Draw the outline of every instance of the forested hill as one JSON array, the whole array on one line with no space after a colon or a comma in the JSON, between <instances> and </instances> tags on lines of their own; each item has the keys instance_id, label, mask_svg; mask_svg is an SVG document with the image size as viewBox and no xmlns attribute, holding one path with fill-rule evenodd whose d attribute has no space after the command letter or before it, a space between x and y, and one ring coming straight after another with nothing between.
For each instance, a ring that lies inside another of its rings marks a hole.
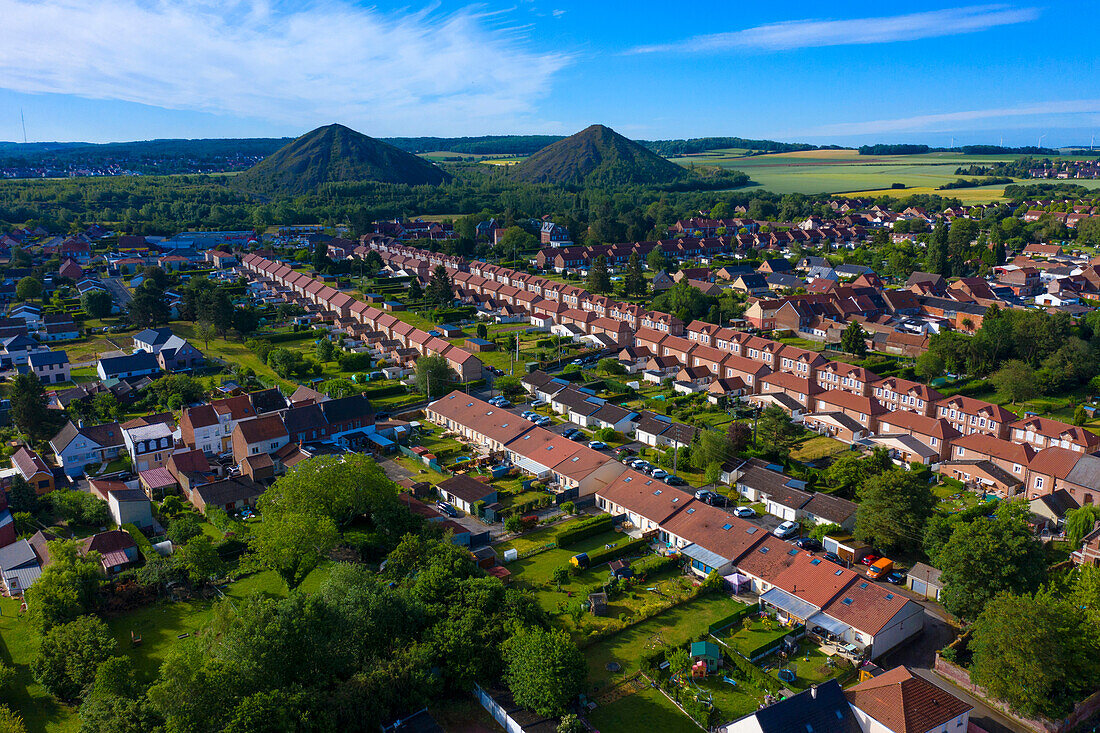
<instances>
[{"instance_id":1,"label":"forested hill","mask_svg":"<svg viewBox=\"0 0 1100 733\"><path fill-rule=\"evenodd\" d=\"M317 190L322 184L365 181L408 185L439 184L449 180L450 176L427 160L338 124L318 128L292 141L234 179L234 186L247 191L269 194L299 194Z\"/></svg>"},{"instance_id":2,"label":"forested hill","mask_svg":"<svg viewBox=\"0 0 1100 733\"><path fill-rule=\"evenodd\" d=\"M527 183L549 183L561 185L650 185L671 183L689 177L688 170L673 163L603 125L592 125L584 130L546 147L512 168L508 177L515 181Z\"/></svg>"}]
</instances>

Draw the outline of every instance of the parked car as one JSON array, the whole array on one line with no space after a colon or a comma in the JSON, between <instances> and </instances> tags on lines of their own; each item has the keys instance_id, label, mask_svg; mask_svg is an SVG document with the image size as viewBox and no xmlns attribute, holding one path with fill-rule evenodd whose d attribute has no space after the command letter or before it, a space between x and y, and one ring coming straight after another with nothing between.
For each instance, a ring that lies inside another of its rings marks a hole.
<instances>
[{"instance_id":1,"label":"parked car","mask_svg":"<svg viewBox=\"0 0 1100 733\"><path fill-rule=\"evenodd\" d=\"M848 567L848 563L834 553L830 552L826 552L823 557L830 562L844 567Z\"/></svg>"},{"instance_id":2,"label":"parked car","mask_svg":"<svg viewBox=\"0 0 1100 733\"><path fill-rule=\"evenodd\" d=\"M808 537L804 537L795 541L796 546L804 550L815 552L823 550L823 546L818 540Z\"/></svg>"},{"instance_id":3,"label":"parked car","mask_svg":"<svg viewBox=\"0 0 1100 733\"><path fill-rule=\"evenodd\" d=\"M892 584L901 585L905 583L907 579L907 574L899 571L895 571L888 574L885 578L886 581Z\"/></svg>"},{"instance_id":4,"label":"parked car","mask_svg":"<svg viewBox=\"0 0 1100 733\"><path fill-rule=\"evenodd\" d=\"M879 560L881 556L873 553L869 553L861 558L860 561L861 564L868 567L872 565Z\"/></svg>"},{"instance_id":5,"label":"parked car","mask_svg":"<svg viewBox=\"0 0 1100 733\"><path fill-rule=\"evenodd\" d=\"M577 431L569 437L569 439L578 442L583 442L587 440L587 436L581 431Z\"/></svg>"},{"instance_id":6,"label":"parked car","mask_svg":"<svg viewBox=\"0 0 1100 733\"><path fill-rule=\"evenodd\" d=\"M647 461L643 459L637 459L630 461L629 465L634 469L645 472L645 470L651 467L651 464Z\"/></svg>"},{"instance_id":7,"label":"parked car","mask_svg":"<svg viewBox=\"0 0 1100 733\"><path fill-rule=\"evenodd\" d=\"M571 428L573 427L565 429L562 433L563 437L571 438L581 431L576 428Z\"/></svg>"},{"instance_id":8,"label":"parked car","mask_svg":"<svg viewBox=\"0 0 1100 733\"><path fill-rule=\"evenodd\" d=\"M607 444L601 441L595 440L597 441L591 441L587 444L590 449L599 450L604 450L608 448Z\"/></svg>"},{"instance_id":9,"label":"parked car","mask_svg":"<svg viewBox=\"0 0 1100 733\"><path fill-rule=\"evenodd\" d=\"M658 479L664 479L669 475L662 469L656 467L650 474L653 478Z\"/></svg>"},{"instance_id":10,"label":"parked car","mask_svg":"<svg viewBox=\"0 0 1100 733\"><path fill-rule=\"evenodd\" d=\"M750 518L756 516L756 511L750 507L746 506L739 506L734 510L734 514L739 517L744 518Z\"/></svg>"},{"instance_id":11,"label":"parked car","mask_svg":"<svg viewBox=\"0 0 1100 733\"><path fill-rule=\"evenodd\" d=\"M672 475L668 475L663 480L665 484L672 486L684 486L688 483L682 478L678 476Z\"/></svg>"},{"instance_id":12,"label":"parked car","mask_svg":"<svg viewBox=\"0 0 1100 733\"><path fill-rule=\"evenodd\" d=\"M548 403L544 400L540 398L534 400L529 404L533 408L537 408L545 406Z\"/></svg>"},{"instance_id":13,"label":"parked car","mask_svg":"<svg viewBox=\"0 0 1100 733\"><path fill-rule=\"evenodd\" d=\"M775 536L781 539L787 539L798 534L800 528L798 523L794 521L788 520L780 524L773 532Z\"/></svg>"},{"instance_id":14,"label":"parked car","mask_svg":"<svg viewBox=\"0 0 1100 733\"><path fill-rule=\"evenodd\" d=\"M457 518L459 514L458 510L448 502L443 501L439 501L436 506L438 510L452 518Z\"/></svg>"},{"instance_id":15,"label":"parked car","mask_svg":"<svg viewBox=\"0 0 1100 733\"><path fill-rule=\"evenodd\" d=\"M535 424L541 427L546 427L552 425L552 419L546 415L535 420Z\"/></svg>"}]
</instances>

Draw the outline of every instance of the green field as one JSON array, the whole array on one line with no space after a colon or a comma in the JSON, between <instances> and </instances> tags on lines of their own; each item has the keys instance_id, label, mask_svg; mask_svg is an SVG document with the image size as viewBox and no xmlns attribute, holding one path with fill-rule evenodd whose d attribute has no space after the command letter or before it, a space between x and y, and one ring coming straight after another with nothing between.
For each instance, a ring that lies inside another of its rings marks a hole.
<instances>
[{"instance_id":1,"label":"green field","mask_svg":"<svg viewBox=\"0 0 1100 733\"><path fill-rule=\"evenodd\" d=\"M605 705L600 705L587 716L590 723L601 733L631 733L641 730L659 731L663 733L697 733L701 729L681 712L658 690L649 687Z\"/></svg>"},{"instance_id":2,"label":"green field","mask_svg":"<svg viewBox=\"0 0 1100 733\"><path fill-rule=\"evenodd\" d=\"M1014 159L1022 156L971 156L955 153L934 153L904 156L862 156L853 150L829 151L812 151L744 157L734 150L714 150L703 154L671 158L675 162L684 165L715 166L744 171L762 188L777 193L850 193L871 192L884 195L904 196L919 193L933 193L958 198L967 203L996 201L1003 197L1004 185L945 191L935 191L936 187L964 176L955 175L955 170L959 165L983 164ZM1100 181L1071 181L1093 188L1100 188ZM893 183L903 183L907 189L890 190Z\"/></svg>"}]
</instances>

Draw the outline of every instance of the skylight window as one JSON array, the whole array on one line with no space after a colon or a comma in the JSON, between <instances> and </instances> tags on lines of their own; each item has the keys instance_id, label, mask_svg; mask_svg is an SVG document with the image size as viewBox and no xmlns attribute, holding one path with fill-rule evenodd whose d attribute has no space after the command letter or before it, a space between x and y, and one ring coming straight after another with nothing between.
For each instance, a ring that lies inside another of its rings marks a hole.
<instances>
[{"instance_id":1,"label":"skylight window","mask_svg":"<svg viewBox=\"0 0 1100 733\"><path fill-rule=\"evenodd\" d=\"M758 531L758 527L754 526L750 526L746 531L746 533L750 535L754 534Z\"/></svg>"},{"instance_id":2,"label":"skylight window","mask_svg":"<svg viewBox=\"0 0 1100 733\"><path fill-rule=\"evenodd\" d=\"M728 523L723 525L722 529L726 531L728 531L732 528L731 524Z\"/></svg>"},{"instance_id":3,"label":"skylight window","mask_svg":"<svg viewBox=\"0 0 1100 733\"><path fill-rule=\"evenodd\" d=\"M769 548L770 547L764 546L758 549L761 554L766 554L769 550Z\"/></svg>"},{"instance_id":4,"label":"skylight window","mask_svg":"<svg viewBox=\"0 0 1100 733\"><path fill-rule=\"evenodd\" d=\"M854 601L853 599L849 597L845 597L842 602L845 605L851 606Z\"/></svg>"},{"instance_id":5,"label":"skylight window","mask_svg":"<svg viewBox=\"0 0 1100 733\"><path fill-rule=\"evenodd\" d=\"M812 565L818 565L821 563L821 559L819 558L814 558L811 562Z\"/></svg>"},{"instance_id":6,"label":"skylight window","mask_svg":"<svg viewBox=\"0 0 1100 733\"><path fill-rule=\"evenodd\" d=\"M862 589L866 589L868 587L868 583L866 582L861 582L860 584L860 588Z\"/></svg>"},{"instance_id":7,"label":"skylight window","mask_svg":"<svg viewBox=\"0 0 1100 733\"><path fill-rule=\"evenodd\" d=\"M886 600L891 600L895 597L894 594L890 593L889 593L885 596Z\"/></svg>"},{"instance_id":8,"label":"skylight window","mask_svg":"<svg viewBox=\"0 0 1100 733\"><path fill-rule=\"evenodd\" d=\"M653 492L654 497L655 496L658 496L662 494L662 490L659 489Z\"/></svg>"},{"instance_id":9,"label":"skylight window","mask_svg":"<svg viewBox=\"0 0 1100 733\"><path fill-rule=\"evenodd\" d=\"M841 569L839 569L835 571L834 575L836 576L840 576L843 574L843 570Z\"/></svg>"},{"instance_id":10,"label":"skylight window","mask_svg":"<svg viewBox=\"0 0 1100 733\"><path fill-rule=\"evenodd\" d=\"M695 508L693 507L694 508L690 508L687 510L687 514L692 514L695 512Z\"/></svg>"},{"instance_id":11,"label":"skylight window","mask_svg":"<svg viewBox=\"0 0 1100 733\"><path fill-rule=\"evenodd\" d=\"M788 555L792 556L797 556L799 551L797 548L789 551L788 550Z\"/></svg>"}]
</instances>

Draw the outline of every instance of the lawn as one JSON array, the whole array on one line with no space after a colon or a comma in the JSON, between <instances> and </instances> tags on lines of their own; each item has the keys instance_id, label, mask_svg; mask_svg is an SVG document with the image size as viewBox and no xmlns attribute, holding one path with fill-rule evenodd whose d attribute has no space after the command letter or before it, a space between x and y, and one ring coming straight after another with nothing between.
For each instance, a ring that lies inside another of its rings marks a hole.
<instances>
[{"instance_id":1,"label":"lawn","mask_svg":"<svg viewBox=\"0 0 1100 733\"><path fill-rule=\"evenodd\" d=\"M615 544L630 540L626 534L612 530L579 540L566 548L554 548L510 563L506 566L516 578L531 586L547 585L555 568L568 564L573 556L601 548L608 544ZM496 550L502 555L504 549L521 549L517 543L530 540L534 535L541 535L538 540L531 543L530 547L540 546L556 540L557 534L573 523L567 523L549 528L557 531L552 534L542 535L545 530L540 530L507 543L496 546ZM579 587L596 583L594 577L587 583L573 583ZM594 574L592 569L576 580L581 581L585 575Z\"/></svg>"},{"instance_id":2,"label":"lawn","mask_svg":"<svg viewBox=\"0 0 1100 733\"><path fill-rule=\"evenodd\" d=\"M791 452L790 457L801 462L810 462L829 457L835 457L849 450L849 446L833 438L822 435L815 435L806 439Z\"/></svg>"},{"instance_id":3,"label":"lawn","mask_svg":"<svg viewBox=\"0 0 1100 733\"><path fill-rule=\"evenodd\" d=\"M654 617L620 632L587 648L585 652L589 665L589 682L598 690L612 682L612 673L607 671L606 665L613 661L621 665L622 671L614 674L628 676L639 670L642 656L663 646L671 648L681 645L707 631L710 625L744 606L722 594L712 593L666 611Z\"/></svg>"},{"instance_id":4,"label":"lawn","mask_svg":"<svg viewBox=\"0 0 1100 733\"><path fill-rule=\"evenodd\" d=\"M832 678L843 678L854 671L852 664L839 656L830 656L824 653L818 645L812 641L804 638L800 641L798 656L784 660L775 655L769 656L760 663L776 681L789 689L800 691L808 688L812 685L821 684ZM781 682L776 675L781 668L791 669L796 675L794 682Z\"/></svg>"},{"instance_id":5,"label":"lawn","mask_svg":"<svg viewBox=\"0 0 1100 733\"><path fill-rule=\"evenodd\" d=\"M495 549L502 555L506 549L517 549L520 555L527 553L535 549L551 544L556 544L556 538L562 532L573 527L588 517L581 517L550 526L543 527L506 542L495 545Z\"/></svg>"},{"instance_id":6,"label":"lawn","mask_svg":"<svg viewBox=\"0 0 1100 733\"><path fill-rule=\"evenodd\" d=\"M933 493L938 501L937 509L947 513L956 513L976 506L981 501L981 495L973 491L967 490L955 482L949 483L940 483L933 486Z\"/></svg>"},{"instance_id":7,"label":"lawn","mask_svg":"<svg viewBox=\"0 0 1100 733\"><path fill-rule=\"evenodd\" d=\"M750 658L750 654L761 646L773 642L777 642L789 633L789 629L772 620L768 629L759 618L747 618L748 626L743 621L735 624L722 632L721 636L724 641L746 658Z\"/></svg>"},{"instance_id":8,"label":"lawn","mask_svg":"<svg viewBox=\"0 0 1100 733\"><path fill-rule=\"evenodd\" d=\"M687 717L659 691L651 687L646 688L605 705L601 705L587 715L587 719L599 733L632 733L645 730L667 733L699 733L699 727Z\"/></svg>"},{"instance_id":9,"label":"lawn","mask_svg":"<svg viewBox=\"0 0 1100 733\"><path fill-rule=\"evenodd\" d=\"M37 651L39 635L31 628L26 616L18 614L19 601L2 597L0 605L0 659L16 669L17 678L5 700L15 711L22 715L29 733L65 733L79 731L80 724L75 710L58 703L34 681L29 668ZM107 619L107 623L118 642L120 651L131 658L139 674L147 681L152 679L172 645L188 642L177 638L180 634L195 632L212 617L213 601L199 599L185 602L164 601ZM283 584L272 571L249 576L234 583L226 589L226 597L236 603L255 591L283 598L286 594ZM315 591L331 569L322 566L308 577L301 587L307 591ZM131 630L142 637L141 646L133 647L130 641Z\"/></svg>"}]
</instances>

